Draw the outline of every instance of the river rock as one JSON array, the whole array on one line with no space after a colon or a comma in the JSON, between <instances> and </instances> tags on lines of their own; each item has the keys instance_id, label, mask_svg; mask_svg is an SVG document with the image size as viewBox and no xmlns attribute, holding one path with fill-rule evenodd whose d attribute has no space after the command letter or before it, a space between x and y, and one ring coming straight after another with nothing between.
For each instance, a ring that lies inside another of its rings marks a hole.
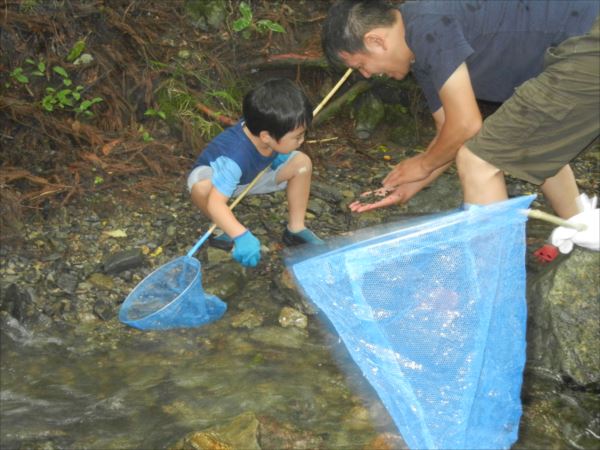
<instances>
[{"instance_id":1,"label":"river rock","mask_svg":"<svg viewBox=\"0 0 600 450\"><path fill-rule=\"evenodd\" d=\"M600 381L600 313L600 286L598 282L600 275L600 253L590 251L576 247L568 258L558 260L529 284L528 289L529 322L527 331L528 347L528 363L534 367L544 368L559 376L567 376L576 383L583 386Z\"/></svg>"},{"instance_id":2,"label":"river rock","mask_svg":"<svg viewBox=\"0 0 600 450\"><path fill-rule=\"evenodd\" d=\"M236 449L253 450L261 450L258 442L259 422L254 413L248 412L236 417L229 422L223 425L213 427L203 431L190 433L172 446L169 450L232 450Z\"/></svg>"},{"instance_id":3,"label":"river rock","mask_svg":"<svg viewBox=\"0 0 600 450\"><path fill-rule=\"evenodd\" d=\"M283 307L280 312L278 320L279 324L284 328L289 327L294 327L304 329L307 327L307 316L301 312L293 308L287 307Z\"/></svg>"},{"instance_id":4,"label":"river rock","mask_svg":"<svg viewBox=\"0 0 600 450\"><path fill-rule=\"evenodd\" d=\"M105 274L117 274L127 270L139 267L145 264L146 260L145 257L140 248L136 248L114 253L108 256L102 263L102 269Z\"/></svg>"}]
</instances>

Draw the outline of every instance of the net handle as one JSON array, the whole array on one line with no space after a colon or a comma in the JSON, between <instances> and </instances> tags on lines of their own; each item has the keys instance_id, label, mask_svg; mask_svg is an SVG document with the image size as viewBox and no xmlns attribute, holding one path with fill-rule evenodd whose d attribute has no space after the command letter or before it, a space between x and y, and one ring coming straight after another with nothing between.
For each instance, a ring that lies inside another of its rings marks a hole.
<instances>
[{"instance_id":1,"label":"net handle","mask_svg":"<svg viewBox=\"0 0 600 450\"><path fill-rule=\"evenodd\" d=\"M337 91L350 75L353 69L349 67L344 74L336 84L313 111L313 117L317 115L329 100ZM250 190L267 171L271 167L268 165L255 177L228 207L231 211L245 196ZM206 233L200 238L192 248L188 251L187 256L192 257L200 247L210 236L216 228L218 224L213 223Z\"/></svg>"},{"instance_id":2,"label":"net handle","mask_svg":"<svg viewBox=\"0 0 600 450\"><path fill-rule=\"evenodd\" d=\"M579 223L573 223L561 218L545 212L540 210L533 209L525 210L525 214L530 218L542 220L556 225L574 229L578 231L584 231L588 228L585 224Z\"/></svg>"}]
</instances>

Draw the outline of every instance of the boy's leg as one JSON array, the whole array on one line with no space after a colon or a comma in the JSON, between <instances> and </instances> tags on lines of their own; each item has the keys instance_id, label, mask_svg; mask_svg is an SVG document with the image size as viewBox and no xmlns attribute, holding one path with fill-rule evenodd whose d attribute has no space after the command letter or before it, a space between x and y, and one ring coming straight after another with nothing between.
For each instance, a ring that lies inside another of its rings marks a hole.
<instances>
[{"instance_id":1,"label":"boy's leg","mask_svg":"<svg viewBox=\"0 0 600 450\"><path fill-rule=\"evenodd\" d=\"M276 179L277 183L287 182L288 215L289 213L288 228L291 232L296 232L305 228L304 222L309 198L312 173L312 163L309 157L302 152L298 152L278 171Z\"/></svg>"}]
</instances>

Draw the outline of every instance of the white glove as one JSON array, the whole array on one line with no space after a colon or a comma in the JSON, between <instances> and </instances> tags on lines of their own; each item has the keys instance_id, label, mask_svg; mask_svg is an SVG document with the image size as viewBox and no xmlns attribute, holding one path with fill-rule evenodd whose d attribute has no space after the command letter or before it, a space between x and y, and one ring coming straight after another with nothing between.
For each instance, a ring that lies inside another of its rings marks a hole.
<instances>
[{"instance_id":1,"label":"white glove","mask_svg":"<svg viewBox=\"0 0 600 450\"><path fill-rule=\"evenodd\" d=\"M554 246L558 247L561 253L569 253L572 249L574 244L596 251L600 251L600 209L596 208L597 202L597 197L595 196L590 200L586 194L581 194L576 200L580 213L568 219L568 222L575 224L582 224L586 226L585 230L581 231L571 228L561 226L553 230L551 237L551 242Z\"/></svg>"}]
</instances>

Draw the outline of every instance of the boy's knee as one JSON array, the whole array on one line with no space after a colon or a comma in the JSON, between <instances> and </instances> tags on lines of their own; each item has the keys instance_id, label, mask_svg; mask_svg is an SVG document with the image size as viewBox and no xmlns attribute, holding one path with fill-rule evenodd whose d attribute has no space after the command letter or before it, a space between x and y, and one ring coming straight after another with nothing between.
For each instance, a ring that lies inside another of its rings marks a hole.
<instances>
[{"instance_id":1,"label":"boy's knee","mask_svg":"<svg viewBox=\"0 0 600 450\"><path fill-rule=\"evenodd\" d=\"M296 169L296 174L312 173L312 162L309 156L302 152L298 152L292 160Z\"/></svg>"}]
</instances>

